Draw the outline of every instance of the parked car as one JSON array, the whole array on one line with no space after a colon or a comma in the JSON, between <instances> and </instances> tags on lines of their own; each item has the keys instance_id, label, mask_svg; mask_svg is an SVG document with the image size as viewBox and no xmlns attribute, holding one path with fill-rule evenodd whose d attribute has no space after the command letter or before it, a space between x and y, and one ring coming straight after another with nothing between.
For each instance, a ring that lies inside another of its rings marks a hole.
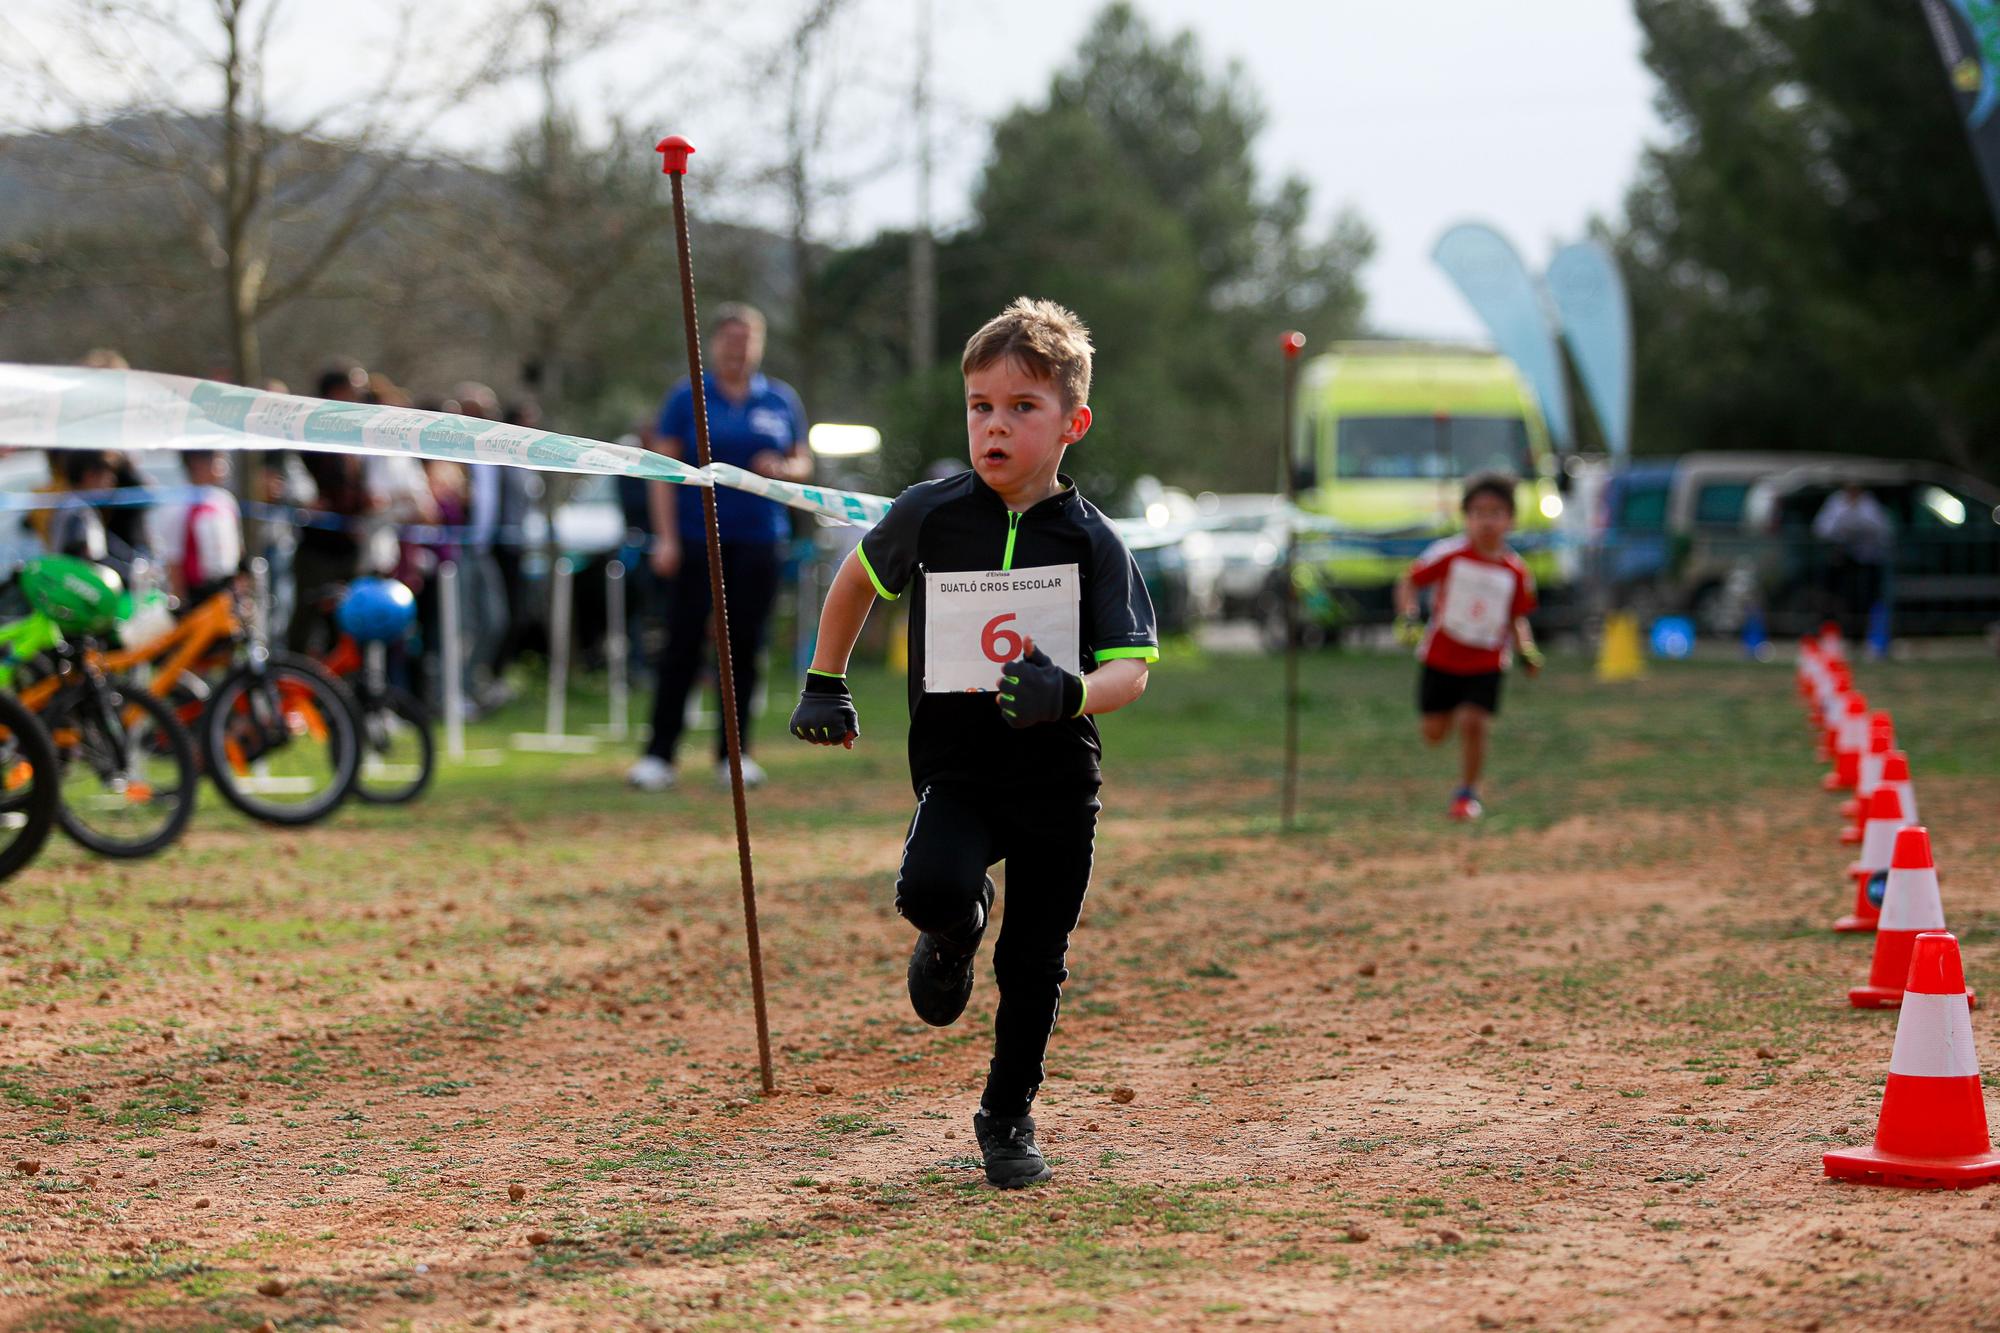
<instances>
[{"instance_id":1,"label":"parked car","mask_svg":"<svg viewBox=\"0 0 2000 1333\"><path fill-rule=\"evenodd\" d=\"M1757 590L1776 632L1801 633L1841 609L1829 577L1834 552L1812 534L1812 523L1830 496L1850 481L1859 482L1885 508L1894 532L1886 589L1897 633L1979 633L2000 617L2000 488L1932 464L1894 460L1847 460L1837 464L1807 464L1760 482L1746 501L1746 522L1766 535L1771 547L1757 569Z\"/></svg>"},{"instance_id":2,"label":"parked car","mask_svg":"<svg viewBox=\"0 0 2000 1333\"><path fill-rule=\"evenodd\" d=\"M1753 607L1762 609L1774 632L1802 631L1818 623L1834 601L1826 579L1828 550L1811 536L1811 523L1826 498L1848 478L1864 483L1882 500L1900 536L1894 568L1899 622L1922 633L1981 627L1999 613L2000 581L1995 581L2000 525L1990 521L2000 492L1974 479L1928 463L1860 456L1766 452L1700 452L1673 459L1632 461L1613 470L1600 491L1591 566L1601 592L1614 604L1646 617L1670 613L1689 614L1703 634L1735 634Z\"/></svg>"},{"instance_id":3,"label":"parked car","mask_svg":"<svg viewBox=\"0 0 2000 1333\"><path fill-rule=\"evenodd\" d=\"M1195 615L1184 543L1199 516L1194 498L1179 488L1166 487L1153 477L1140 477L1118 502L1112 520L1135 560L1154 607L1158 631L1162 634L1185 633L1191 626Z\"/></svg>"},{"instance_id":4,"label":"parked car","mask_svg":"<svg viewBox=\"0 0 2000 1333\"><path fill-rule=\"evenodd\" d=\"M1202 619L1239 619L1253 616L1271 571L1282 561L1287 538L1283 498L1271 494L1203 494L1196 498L1197 525L1183 540L1182 547L1188 571L1190 600L1195 614Z\"/></svg>"}]
</instances>

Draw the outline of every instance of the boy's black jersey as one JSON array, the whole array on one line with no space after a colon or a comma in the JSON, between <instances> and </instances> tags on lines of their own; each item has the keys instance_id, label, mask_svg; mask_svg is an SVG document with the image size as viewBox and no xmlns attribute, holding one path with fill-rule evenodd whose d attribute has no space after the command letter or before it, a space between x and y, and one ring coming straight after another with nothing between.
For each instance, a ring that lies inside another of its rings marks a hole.
<instances>
[{"instance_id":1,"label":"boy's black jersey","mask_svg":"<svg viewBox=\"0 0 2000 1333\"><path fill-rule=\"evenodd\" d=\"M1098 730L1089 716L1015 729L1006 724L992 694L925 693L925 606L922 573L1018 570L1075 563L1080 574L1079 621L1083 671L1122 656L1152 661L1158 657L1154 612L1136 564L1111 523L1062 476L1062 491L1017 515L971 470L914 486L900 495L882 521L862 537L858 555L879 595L895 600L914 586L909 632L911 721L908 747L914 786L920 792L932 781L1097 781L1101 748Z\"/></svg>"}]
</instances>

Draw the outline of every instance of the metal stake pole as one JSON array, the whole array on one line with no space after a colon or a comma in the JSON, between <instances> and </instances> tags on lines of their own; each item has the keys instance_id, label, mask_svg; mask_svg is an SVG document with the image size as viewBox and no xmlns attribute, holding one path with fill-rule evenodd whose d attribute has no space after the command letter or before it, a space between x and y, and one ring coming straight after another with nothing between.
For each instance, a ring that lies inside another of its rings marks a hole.
<instances>
[{"instance_id":1,"label":"metal stake pole","mask_svg":"<svg viewBox=\"0 0 2000 1333\"><path fill-rule=\"evenodd\" d=\"M721 709L729 762L741 884L763 1093L775 1093L756 905L751 845L742 770L741 739L737 713L717 513L713 487L701 487L704 514ZM682 182L693 147L683 137L670 136L656 145L671 183L686 347L691 385L699 466L705 469L712 463L689 235Z\"/></svg>"},{"instance_id":2,"label":"metal stake pole","mask_svg":"<svg viewBox=\"0 0 2000 1333\"><path fill-rule=\"evenodd\" d=\"M1304 335L1295 331L1281 336L1284 365L1281 454L1285 502L1287 507L1284 570L1286 650L1284 696L1284 768L1282 788L1281 828L1291 830L1296 814L1300 705L1299 669L1300 633L1299 601L1296 583L1297 535L1293 512L1297 502L1297 467L1294 453L1296 384L1300 356L1305 344Z\"/></svg>"}]
</instances>

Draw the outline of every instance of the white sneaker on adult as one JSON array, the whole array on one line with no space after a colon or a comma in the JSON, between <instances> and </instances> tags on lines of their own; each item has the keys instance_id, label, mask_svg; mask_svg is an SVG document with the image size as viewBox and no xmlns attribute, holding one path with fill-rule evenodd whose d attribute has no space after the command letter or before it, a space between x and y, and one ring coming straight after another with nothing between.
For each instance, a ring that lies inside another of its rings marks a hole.
<instances>
[{"instance_id":1,"label":"white sneaker on adult","mask_svg":"<svg viewBox=\"0 0 2000 1333\"><path fill-rule=\"evenodd\" d=\"M768 775L752 757L744 755L741 760L744 783L746 788L760 787L768 781ZM716 771L718 785L725 787L730 786L731 780L729 761L725 759L717 762Z\"/></svg>"},{"instance_id":2,"label":"white sneaker on adult","mask_svg":"<svg viewBox=\"0 0 2000 1333\"><path fill-rule=\"evenodd\" d=\"M676 779L675 770L671 764L653 755L645 755L628 770L626 780L629 785L646 792L662 792L674 787Z\"/></svg>"}]
</instances>

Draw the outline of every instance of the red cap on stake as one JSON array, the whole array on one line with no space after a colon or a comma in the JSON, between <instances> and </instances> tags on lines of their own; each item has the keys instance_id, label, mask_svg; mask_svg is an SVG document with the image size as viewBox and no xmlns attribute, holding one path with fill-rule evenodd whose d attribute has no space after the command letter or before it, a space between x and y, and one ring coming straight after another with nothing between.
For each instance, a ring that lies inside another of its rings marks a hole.
<instances>
[{"instance_id":1,"label":"red cap on stake","mask_svg":"<svg viewBox=\"0 0 2000 1333\"><path fill-rule=\"evenodd\" d=\"M1296 360L1301 354L1306 344L1305 334L1295 330L1281 334L1280 343L1285 360Z\"/></svg>"},{"instance_id":2,"label":"red cap on stake","mask_svg":"<svg viewBox=\"0 0 2000 1333\"><path fill-rule=\"evenodd\" d=\"M656 146L656 151L663 155L663 174L674 175L685 175L687 168L687 158L696 151L686 139L676 134L662 139Z\"/></svg>"}]
</instances>

